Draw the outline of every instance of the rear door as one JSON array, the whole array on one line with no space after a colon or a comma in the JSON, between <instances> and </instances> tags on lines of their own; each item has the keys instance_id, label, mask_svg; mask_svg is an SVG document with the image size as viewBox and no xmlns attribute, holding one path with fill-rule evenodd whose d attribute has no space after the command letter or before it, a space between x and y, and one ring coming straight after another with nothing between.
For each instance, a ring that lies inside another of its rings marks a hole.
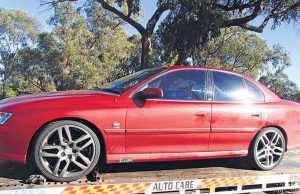
<instances>
[{"instance_id":1,"label":"rear door","mask_svg":"<svg viewBox=\"0 0 300 194\"><path fill-rule=\"evenodd\" d=\"M213 87L212 113L211 130L209 149L211 151L248 150L249 144L257 131L263 127L267 119L267 115L264 111L264 97L262 91L258 97L252 96L257 94L249 87L255 87L254 84L248 83L249 81L238 75L220 71L212 71ZM252 85L247 87L250 84Z\"/></svg>"},{"instance_id":2,"label":"rear door","mask_svg":"<svg viewBox=\"0 0 300 194\"><path fill-rule=\"evenodd\" d=\"M206 70L194 69L181 69L169 72L151 81L142 88L154 87L163 89L163 99L148 99L141 104L134 99L129 103L126 122L126 153L175 153L194 152L207 151L209 138L211 113L211 103L206 101Z\"/></svg>"}]
</instances>

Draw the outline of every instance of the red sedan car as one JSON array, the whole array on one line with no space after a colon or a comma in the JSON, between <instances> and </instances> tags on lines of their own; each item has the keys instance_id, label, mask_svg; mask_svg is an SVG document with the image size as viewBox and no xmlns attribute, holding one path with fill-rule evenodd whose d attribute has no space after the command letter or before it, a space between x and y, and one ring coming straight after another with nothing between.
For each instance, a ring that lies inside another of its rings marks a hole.
<instances>
[{"instance_id":1,"label":"red sedan car","mask_svg":"<svg viewBox=\"0 0 300 194\"><path fill-rule=\"evenodd\" d=\"M115 81L100 88L92 90L49 93L5 99L0 102L0 158L24 163L32 162L39 171L47 178L56 181L70 181L78 179L90 173L98 163L101 154L109 163L184 160L212 158L245 157L255 169L271 170L280 163L286 150L299 145L300 129L300 105L294 102L282 100L269 90L258 82L238 73L209 68L176 66L167 68L163 67L143 70Z\"/></svg>"}]
</instances>

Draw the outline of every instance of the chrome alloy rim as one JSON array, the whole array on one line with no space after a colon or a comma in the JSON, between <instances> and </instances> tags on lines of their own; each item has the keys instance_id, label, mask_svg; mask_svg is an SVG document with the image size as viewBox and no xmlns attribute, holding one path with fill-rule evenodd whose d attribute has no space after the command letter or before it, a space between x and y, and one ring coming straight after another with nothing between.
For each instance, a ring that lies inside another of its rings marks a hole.
<instances>
[{"instance_id":1,"label":"chrome alloy rim","mask_svg":"<svg viewBox=\"0 0 300 194\"><path fill-rule=\"evenodd\" d=\"M95 156L95 143L91 135L84 129L78 126L72 125L64 125L54 129L53 131L44 138L40 147L39 156L41 162L44 168L54 176L59 177L73 177L79 175L90 167Z\"/></svg>"},{"instance_id":2,"label":"chrome alloy rim","mask_svg":"<svg viewBox=\"0 0 300 194\"><path fill-rule=\"evenodd\" d=\"M256 147L256 157L260 165L267 168L271 168L277 164L281 159L283 155L285 146L282 137L277 131L272 130L264 133L260 138Z\"/></svg>"}]
</instances>

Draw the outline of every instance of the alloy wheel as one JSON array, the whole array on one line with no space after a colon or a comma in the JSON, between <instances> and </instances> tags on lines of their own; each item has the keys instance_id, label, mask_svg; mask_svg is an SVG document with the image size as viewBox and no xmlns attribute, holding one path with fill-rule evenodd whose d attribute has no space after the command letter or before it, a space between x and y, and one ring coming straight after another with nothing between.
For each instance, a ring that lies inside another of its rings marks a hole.
<instances>
[{"instance_id":1,"label":"alloy wheel","mask_svg":"<svg viewBox=\"0 0 300 194\"><path fill-rule=\"evenodd\" d=\"M96 150L95 142L92 137L84 128L74 125L64 125L58 127L54 129L48 134L44 138L41 143L39 151L39 158L43 166L52 176L59 177L74 177L79 175L86 171L92 164L95 157Z\"/></svg>"},{"instance_id":2,"label":"alloy wheel","mask_svg":"<svg viewBox=\"0 0 300 194\"><path fill-rule=\"evenodd\" d=\"M265 168L270 169L268 168L273 168L282 158L284 154L285 150L285 143L284 138L281 133L275 130L268 130L262 134L257 142L255 153L255 157L256 157L258 163Z\"/></svg>"}]
</instances>

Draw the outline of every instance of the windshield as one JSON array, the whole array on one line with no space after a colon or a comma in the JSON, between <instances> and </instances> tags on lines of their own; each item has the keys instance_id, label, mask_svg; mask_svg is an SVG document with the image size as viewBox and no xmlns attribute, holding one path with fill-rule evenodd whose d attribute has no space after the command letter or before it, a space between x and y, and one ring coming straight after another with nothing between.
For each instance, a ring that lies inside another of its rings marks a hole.
<instances>
[{"instance_id":1,"label":"windshield","mask_svg":"<svg viewBox=\"0 0 300 194\"><path fill-rule=\"evenodd\" d=\"M105 91L114 93L121 94L125 92L131 88L145 80L154 75L166 69L165 67L157 67L159 68L154 68L142 70L137 72L121 78L110 83L106 84L102 87L100 89Z\"/></svg>"}]
</instances>

